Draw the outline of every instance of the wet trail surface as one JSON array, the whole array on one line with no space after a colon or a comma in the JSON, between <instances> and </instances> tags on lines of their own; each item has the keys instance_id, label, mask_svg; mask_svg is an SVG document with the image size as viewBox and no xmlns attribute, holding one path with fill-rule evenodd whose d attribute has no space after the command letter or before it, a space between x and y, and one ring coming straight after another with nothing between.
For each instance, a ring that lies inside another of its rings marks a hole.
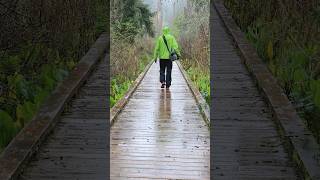
<instances>
[{"instance_id":1,"label":"wet trail surface","mask_svg":"<svg viewBox=\"0 0 320 180\"><path fill-rule=\"evenodd\" d=\"M75 179L80 180L98 180L105 179L109 176L106 170L108 167L108 141L106 132L108 127L107 123L108 113L106 102L107 95L106 91L107 63L107 57L101 61L77 95L71 101L70 105L62 114L56 126L51 134L46 139L38 151L26 166L23 173L19 176L21 180L38 180L42 179L67 180Z\"/></svg>"},{"instance_id":2,"label":"wet trail surface","mask_svg":"<svg viewBox=\"0 0 320 180\"><path fill-rule=\"evenodd\" d=\"M137 179L203 179L201 180L210 179L210 143L209 130L204 121L201 115L195 100L190 90L177 65L174 62L172 73L172 85L169 90L160 88L159 77L159 64L153 64L123 110L119 115L111 129L111 179L124 179L128 178Z\"/></svg>"},{"instance_id":3,"label":"wet trail surface","mask_svg":"<svg viewBox=\"0 0 320 180\"><path fill-rule=\"evenodd\" d=\"M244 65L243 65L230 37L227 33L214 7L211 7L213 33L212 49L213 69L212 73L213 81L213 92L211 114L212 131L213 137L212 152L213 166L211 175L213 179L241 179L245 180L254 179L298 179L294 167L284 149L284 145L279 136L270 110L261 96L255 84Z\"/></svg>"}]
</instances>

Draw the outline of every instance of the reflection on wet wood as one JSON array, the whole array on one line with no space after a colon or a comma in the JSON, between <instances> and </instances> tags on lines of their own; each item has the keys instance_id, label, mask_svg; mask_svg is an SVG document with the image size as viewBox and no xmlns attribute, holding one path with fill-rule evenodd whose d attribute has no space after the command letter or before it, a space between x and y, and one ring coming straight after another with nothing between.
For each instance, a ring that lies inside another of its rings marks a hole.
<instances>
[{"instance_id":1,"label":"reflection on wet wood","mask_svg":"<svg viewBox=\"0 0 320 180\"><path fill-rule=\"evenodd\" d=\"M153 64L143 80L134 93L128 103L117 118L111 130L111 180L128 178L147 179L157 178L162 179L210 179L209 171L210 151L210 145L209 132L202 117L194 99L178 67L174 63L172 76L173 80L172 85L169 90L164 89L160 89L159 76L159 64Z\"/></svg>"}]
</instances>

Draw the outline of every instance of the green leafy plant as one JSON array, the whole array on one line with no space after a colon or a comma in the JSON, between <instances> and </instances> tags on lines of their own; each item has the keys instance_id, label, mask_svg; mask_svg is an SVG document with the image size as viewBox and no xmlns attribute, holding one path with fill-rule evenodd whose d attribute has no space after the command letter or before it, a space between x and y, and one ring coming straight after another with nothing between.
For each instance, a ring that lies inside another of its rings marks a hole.
<instances>
[{"instance_id":1,"label":"green leafy plant","mask_svg":"<svg viewBox=\"0 0 320 180\"><path fill-rule=\"evenodd\" d=\"M111 49L110 53L111 59L110 64L111 68L110 101L110 107L113 107L123 96L128 90L133 82L144 69L151 60L150 54L153 52L153 29L152 18L153 14L149 8L140 0L132 0L130 1L111 1L111 21L113 22L111 25Z\"/></svg>"},{"instance_id":2,"label":"green leafy plant","mask_svg":"<svg viewBox=\"0 0 320 180\"><path fill-rule=\"evenodd\" d=\"M259 55L266 63L269 67L270 71L275 75L287 95L296 106L300 116L304 119L306 123L320 143L320 125L319 121L320 107L319 79L320 71L320 57L319 44L320 40L319 29L320 28L319 9L320 5L318 0L312 0L302 3L298 1L275 2L268 0L246 0L242 1L230 0L224 0L226 6L231 12L233 17L237 23L246 34L247 38L255 47Z\"/></svg>"},{"instance_id":3,"label":"green leafy plant","mask_svg":"<svg viewBox=\"0 0 320 180\"><path fill-rule=\"evenodd\" d=\"M127 76L123 74L116 74L118 75L112 77L110 87L111 92L110 99L110 107L113 107L117 102L117 101L121 99L129 89L133 82L138 76L141 72L142 73L146 66L150 61L150 55L146 54L142 54L140 57L138 62L136 63L138 64L133 64L130 66L137 66L136 68L126 69L126 71L130 71L131 76ZM136 71L131 71L134 70Z\"/></svg>"},{"instance_id":4,"label":"green leafy plant","mask_svg":"<svg viewBox=\"0 0 320 180\"><path fill-rule=\"evenodd\" d=\"M9 7L2 7L4 11L8 12L0 27L1 35L0 39L1 43L0 48L0 152L7 144L22 127L31 120L41 105L54 89L58 83L64 79L81 58L87 51L91 45L102 32L107 31L109 24L109 6L107 1L95 0L80 0L76 2L69 2L69 6L65 6L65 2L57 2L53 3L45 1L23 2L9 3L10 0L3 0ZM23 18L17 18L17 14L17 10L32 21L32 26ZM32 13L35 7L41 15L41 19L37 14ZM50 21L43 21L46 19L50 19ZM84 4L87 8L82 8ZM60 13L56 13L57 9Z\"/></svg>"},{"instance_id":5,"label":"green leafy plant","mask_svg":"<svg viewBox=\"0 0 320 180\"><path fill-rule=\"evenodd\" d=\"M210 77L208 74L204 73L203 72L200 68L195 68L191 66L187 69L187 73L192 81L193 81L198 88L200 92L208 104L210 104Z\"/></svg>"},{"instance_id":6,"label":"green leafy plant","mask_svg":"<svg viewBox=\"0 0 320 180\"><path fill-rule=\"evenodd\" d=\"M15 135L17 131L17 129L15 123L10 115L6 112L2 110L0 110L0 150L7 145L10 141Z\"/></svg>"}]
</instances>

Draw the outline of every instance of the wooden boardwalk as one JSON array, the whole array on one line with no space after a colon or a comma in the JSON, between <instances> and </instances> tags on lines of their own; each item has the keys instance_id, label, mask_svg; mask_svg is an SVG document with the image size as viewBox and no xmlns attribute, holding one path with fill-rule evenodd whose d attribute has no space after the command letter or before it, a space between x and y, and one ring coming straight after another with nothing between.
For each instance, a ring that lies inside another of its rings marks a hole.
<instances>
[{"instance_id":1,"label":"wooden boardwalk","mask_svg":"<svg viewBox=\"0 0 320 180\"><path fill-rule=\"evenodd\" d=\"M211 7L212 14L213 40L212 44L213 50L211 54L213 70L212 72L213 82L213 90L211 119L213 134L212 154L213 164L211 177L216 180L223 179L241 179L245 180L254 179L299 179L292 164L289 159L287 154L284 150L284 146L278 134L269 109L260 95L254 83L244 65L243 65L230 37L228 35L220 20L214 7Z\"/></svg>"},{"instance_id":2,"label":"wooden boardwalk","mask_svg":"<svg viewBox=\"0 0 320 180\"><path fill-rule=\"evenodd\" d=\"M18 178L22 180L35 180L44 179L67 180L73 179L82 180L100 180L109 178L109 172L111 180L126 179L194 179L205 180L210 179L221 180L287 179L285 180L302 179L296 169L284 147L284 142L280 137L273 119L271 111L260 94L252 78L245 67L231 39L221 21L214 7L211 7L211 26L213 31L211 45L212 86L211 107L211 133L205 123L195 99L177 64L173 65L173 81L170 89L160 89L159 76L159 64L152 64L126 105L117 116L110 130L110 139L107 138L109 110L107 104L107 58L101 61L84 86L80 88L78 95L72 99L70 104L59 118L53 132L45 139L36 153L23 169L19 164L21 157L16 158L15 154L22 156L24 152L17 151L11 154L14 160L23 171ZM7 161L2 161L8 163L6 176L1 177L9 177L12 171L19 171ZM17 145L12 145L14 150L21 145L33 143L17 140ZM26 134L33 134L26 130Z\"/></svg>"},{"instance_id":3,"label":"wooden boardwalk","mask_svg":"<svg viewBox=\"0 0 320 180\"><path fill-rule=\"evenodd\" d=\"M159 64L153 64L125 107L119 115L111 129L110 141L111 149L111 180L122 179L199 179L203 180L210 179L210 143L209 130L204 121L197 106L196 102L177 65L174 62L172 75L173 81L170 90L160 89L159 76Z\"/></svg>"},{"instance_id":4,"label":"wooden boardwalk","mask_svg":"<svg viewBox=\"0 0 320 180\"><path fill-rule=\"evenodd\" d=\"M24 170L20 177L21 180L37 180L42 179L69 180L73 179L82 180L102 180L108 177L108 149L107 128L108 110L106 104L106 100L107 96L106 91L106 79L107 75L106 58L105 61L101 61L85 85L81 89L79 93L71 102L71 106L63 113L52 134L48 136L46 141L42 144L40 149L37 153L31 160Z\"/></svg>"}]
</instances>

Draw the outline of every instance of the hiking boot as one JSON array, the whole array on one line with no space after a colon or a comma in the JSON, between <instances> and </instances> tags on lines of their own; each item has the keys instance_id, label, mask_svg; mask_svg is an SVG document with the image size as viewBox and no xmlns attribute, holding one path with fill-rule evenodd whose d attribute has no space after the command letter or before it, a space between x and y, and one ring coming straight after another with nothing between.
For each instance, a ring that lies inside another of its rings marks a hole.
<instances>
[{"instance_id":1,"label":"hiking boot","mask_svg":"<svg viewBox=\"0 0 320 180\"><path fill-rule=\"evenodd\" d=\"M164 82L163 84L162 82L161 88L164 88L165 86Z\"/></svg>"},{"instance_id":2,"label":"hiking boot","mask_svg":"<svg viewBox=\"0 0 320 180\"><path fill-rule=\"evenodd\" d=\"M170 87L170 85L166 85L166 89L169 89Z\"/></svg>"}]
</instances>

